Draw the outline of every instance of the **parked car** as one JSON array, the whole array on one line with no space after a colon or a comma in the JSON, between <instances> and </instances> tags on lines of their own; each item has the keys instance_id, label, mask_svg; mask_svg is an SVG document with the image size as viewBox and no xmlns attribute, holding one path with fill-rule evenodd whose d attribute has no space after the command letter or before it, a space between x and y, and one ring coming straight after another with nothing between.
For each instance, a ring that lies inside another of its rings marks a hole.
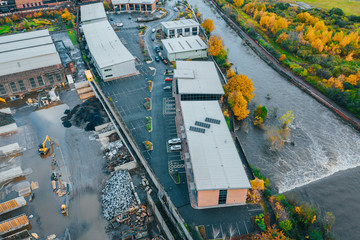
<instances>
[{"instance_id":1,"label":"parked car","mask_svg":"<svg viewBox=\"0 0 360 240\"><path fill-rule=\"evenodd\" d=\"M157 56L156 55L155 60L156 62L160 62L160 58Z\"/></svg>"},{"instance_id":2,"label":"parked car","mask_svg":"<svg viewBox=\"0 0 360 240\"><path fill-rule=\"evenodd\" d=\"M164 56L163 58L162 54L158 53L160 54L158 54L161 61L165 60L164 59Z\"/></svg>"},{"instance_id":3,"label":"parked car","mask_svg":"<svg viewBox=\"0 0 360 240\"><path fill-rule=\"evenodd\" d=\"M166 91L171 91L172 89L172 87L170 86L166 86L162 89Z\"/></svg>"},{"instance_id":4,"label":"parked car","mask_svg":"<svg viewBox=\"0 0 360 240\"><path fill-rule=\"evenodd\" d=\"M168 64L168 62L165 58L163 59L162 59L164 64Z\"/></svg>"},{"instance_id":5,"label":"parked car","mask_svg":"<svg viewBox=\"0 0 360 240\"><path fill-rule=\"evenodd\" d=\"M113 22L113 18L109 18L111 22L112 20Z\"/></svg>"},{"instance_id":6,"label":"parked car","mask_svg":"<svg viewBox=\"0 0 360 240\"><path fill-rule=\"evenodd\" d=\"M118 23L117 26L119 27L123 27L123 23Z\"/></svg>"},{"instance_id":7,"label":"parked car","mask_svg":"<svg viewBox=\"0 0 360 240\"><path fill-rule=\"evenodd\" d=\"M180 145L174 145L170 147L170 151L181 151L182 150L182 146Z\"/></svg>"},{"instance_id":8,"label":"parked car","mask_svg":"<svg viewBox=\"0 0 360 240\"><path fill-rule=\"evenodd\" d=\"M152 32L155 33L156 31L155 27L154 29L153 27Z\"/></svg>"},{"instance_id":9,"label":"parked car","mask_svg":"<svg viewBox=\"0 0 360 240\"><path fill-rule=\"evenodd\" d=\"M181 139L179 138L176 138L168 140L168 144L170 145L181 144Z\"/></svg>"},{"instance_id":10,"label":"parked car","mask_svg":"<svg viewBox=\"0 0 360 240\"><path fill-rule=\"evenodd\" d=\"M165 81L171 82L173 79L168 77L167 78L166 76Z\"/></svg>"}]
</instances>

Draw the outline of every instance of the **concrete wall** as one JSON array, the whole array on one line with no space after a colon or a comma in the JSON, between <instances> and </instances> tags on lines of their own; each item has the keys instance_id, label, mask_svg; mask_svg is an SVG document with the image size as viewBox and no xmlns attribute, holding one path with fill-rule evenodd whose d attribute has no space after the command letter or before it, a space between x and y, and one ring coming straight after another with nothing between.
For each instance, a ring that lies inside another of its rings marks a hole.
<instances>
[{"instance_id":1,"label":"concrete wall","mask_svg":"<svg viewBox=\"0 0 360 240\"><path fill-rule=\"evenodd\" d=\"M18 127L17 127L16 123L11 123L13 124L10 124L0 127L0 135L10 133L16 131L17 131Z\"/></svg>"},{"instance_id":2,"label":"concrete wall","mask_svg":"<svg viewBox=\"0 0 360 240\"><path fill-rule=\"evenodd\" d=\"M133 60L125 62L101 69L101 75L103 80L105 80L122 77L129 75L133 75L137 73L135 66L135 60ZM103 71L106 69L111 69L111 71ZM108 77L105 77L109 75L113 75Z\"/></svg>"},{"instance_id":3,"label":"concrete wall","mask_svg":"<svg viewBox=\"0 0 360 240\"><path fill-rule=\"evenodd\" d=\"M20 147L18 143L12 143L14 144L10 144L5 146L0 147L0 156L4 155L8 155L12 153L15 153L20 151Z\"/></svg>"},{"instance_id":4,"label":"concrete wall","mask_svg":"<svg viewBox=\"0 0 360 240\"><path fill-rule=\"evenodd\" d=\"M182 60L189 59L206 58L207 56L207 50L206 49L194 51L181 52L169 54L167 54L169 60L171 61Z\"/></svg>"},{"instance_id":5,"label":"concrete wall","mask_svg":"<svg viewBox=\"0 0 360 240\"><path fill-rule=\"evenodd\" d=\"M227 192L227 199L226 204L235 204L246 203L246 201L247 193L248 189L229 189Z\"/></svg>"},{"instance_id":6,"label":"concrete wall","mask_svg":"<svg viewBox=\"0 0 360 240\"><path fill-rule=\"evenodd\" d=\"M136 161L134 159L133 161L123 164L119 166L117 166L113 169L115 169L115 171L120 170L127 170L129 171L138 167L138 165Z\"/></svg>"},{"instance_id":7,"label":"concrete wall","mask_svg":"<svg viewBox=\"0 0 360 240\"><path fill-rule=\"evenodd\" d=\"M8 114L12 114L12 113L10 108L3 108L5 109L0 109L0 112Z\"/></svg>"},{"instance_id":8,"label":"concrete wall","mask_svg":"<svg viewBox=\"0 0 360 240\"><path fill-rule=\"evenodd\" d=\"M199 207L214 206L218 205L219 194L219 190L210 190L206 191L199 191L197 192L198 196L198 205Z\"/></svg>"}]
</instances>

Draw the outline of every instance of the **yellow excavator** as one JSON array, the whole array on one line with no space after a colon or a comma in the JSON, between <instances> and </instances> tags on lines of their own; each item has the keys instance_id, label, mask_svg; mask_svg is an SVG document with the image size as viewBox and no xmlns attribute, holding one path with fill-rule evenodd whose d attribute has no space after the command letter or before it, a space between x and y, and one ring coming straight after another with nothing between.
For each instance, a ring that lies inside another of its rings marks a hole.
<instances>
[{"instance_id":1,"label":"yellow excavator","mask_svg":"<svg viewBox=\"0 0 360 240\"><path fill-rule=\"evenodd\" d=\"M39 145L39 149L38 150L41 155L45 155L49 152L49 148L46 147L46 143L48 140L51 146L52 144L51 139L50 139L48 135L47 135L45 139L42 144Z\"/></svg>"},{"instance_id":2,"label":"yellow excavator","mask_svg":"<svg viewBox=\"0 0 360 240\"><path fill-rule=\"evenodd\" d=\"M62 204L61 207L61 213L65 216L67 216L67 209L66 204Z\"/></svg>"}]
</instances>

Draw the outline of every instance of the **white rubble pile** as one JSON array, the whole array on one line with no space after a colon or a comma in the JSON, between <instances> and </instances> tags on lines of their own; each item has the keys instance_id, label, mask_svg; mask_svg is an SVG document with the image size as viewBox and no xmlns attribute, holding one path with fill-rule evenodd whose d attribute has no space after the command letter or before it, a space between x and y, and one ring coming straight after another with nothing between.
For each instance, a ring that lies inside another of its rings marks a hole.
<instances>
[{"instance_id":1,"label":"white rubble pile","mask_svg":"<svg viewBox=\"0 0 360 240\"><path fill-rule=\"evenodd\" d=\"M113 157L117 157L118 153L123 152L120 149L122 148L123 144L120 139L119 141L112 142L108 144L104 151L106 158L110 160L110 161L113 160Z\"/></svg>"},{"instance_id":2,"label":"white rubble pile","mask_svg":"<svg viewBox=\"0 0 360 240\"><path fill-rule=\"evenodd\" d=\"M102 202L103 214L105 219L110 220L124 212L128 211L131 208L136 206L136 200L131 187L128 171L120 170L114 173L113 176L108 179L102 192Z\"/></svg>"}]
</instances>

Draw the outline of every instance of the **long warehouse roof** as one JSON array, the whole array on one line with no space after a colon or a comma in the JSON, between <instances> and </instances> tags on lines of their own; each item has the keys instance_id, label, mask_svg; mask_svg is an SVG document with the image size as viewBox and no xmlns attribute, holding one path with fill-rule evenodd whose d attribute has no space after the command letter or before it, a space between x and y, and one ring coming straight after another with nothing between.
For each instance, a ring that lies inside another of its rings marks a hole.
<instances>
[{"instance_id":1,"label":"long warehouse roof","mask_svg":"<svg viewBox=\"0 0 360 240\"><path fill-rule=\"evenodd\" d=\"M217 101L181 101L181 108L186 131L186 135L195 184L198 191L230 189L244 189L251 188L248 178L237 150L232 138L220 107Z\"/></svg>"},{"instance_id":2,"label":"long warehouse roof","mask_svg":"<svg viewBox=\"0 0 360 240\"><path fill-rule=\"evenodd\" d=\"M49 34L48 30L40 30L31 32L16 34L0 37L0 76L2 76L46 67L61 64L60 58Z\"/></svg>"},{"instance_id":3,"label":"long warehouse roof","mask_svg":"<svg viewBox=\"0 0 360 240\"><path fill-rule=\"evenodd\" d=\"M207 45L204 42L200 37L196 35L197 36L192 36L177 38L163 39L162 42L168 53L175 53L191 51L195 51L200 50L207 49Z\"/></svg>"},{"instance_id":4,"label":"long warehouse roof","mask_svg":"<svg viewBox=\"0 0 360 240\"><path fill-rule=\"evenodd\" d=\"M176 78L178 82L178 88L179 94L225 94L222 86L220 80L218 73L214 64L212 61L176 61L176 70L174 70L174 78Z\"/></svg>"},{"instance_id":5,"label":"long warehouse roof","mask_svg":"<svg viewBox=\"0 0 360 240\"><path fill-rule=\"evenodd\" d=\"M104 7L102 2L98 2L100 3L95 3L84 5L81 6L81 20L83 23L87 21L95 20L99 20L101 19L106 20L107 18Z\"/></svg>"},{"instance_id":6,"label":"long warehouse roof","mask_svg":"<svg viewBox=\"0 0 360 240\"><path fill-rule=\"evenodd\" d=\"M90 51L96 62L100 68L103 68L136 59L127 49L122 43L107 20L106 21L102 21L86 24L82 26L85 37Z\"/></svg>"}]
</instances>

